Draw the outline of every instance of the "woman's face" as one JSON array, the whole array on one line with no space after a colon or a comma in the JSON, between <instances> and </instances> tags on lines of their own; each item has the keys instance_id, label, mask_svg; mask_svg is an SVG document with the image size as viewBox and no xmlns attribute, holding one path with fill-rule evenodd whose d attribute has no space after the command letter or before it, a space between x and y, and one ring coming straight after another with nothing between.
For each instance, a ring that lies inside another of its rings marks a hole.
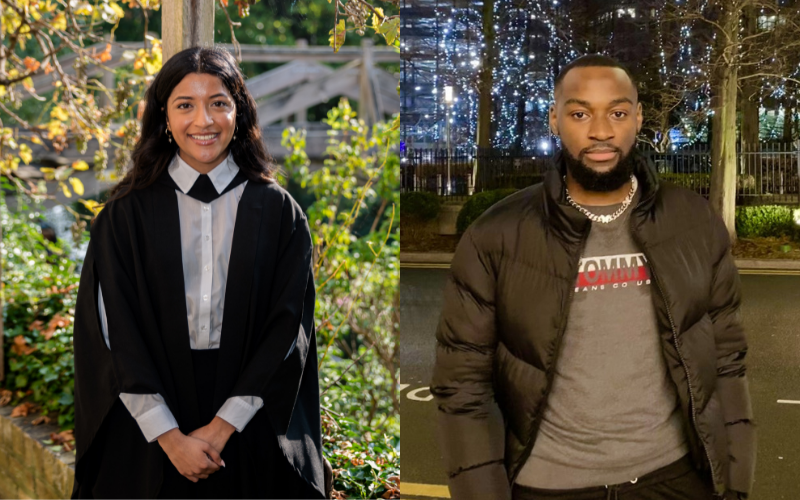
<instances>
[{"instance_id":1,"label":"woman's face","mask_svg":"<svg viewBox=\"0 0 800 500\"><path fill-rule=\"evenodd\" d=\"M188 164L202 173L207 173L219 164L227 157L229 144L234 134L236 119L236 110L234 101L220 78L209 74L192 73L186 76L173 90L167 101L165 108L167 116L167 126L179 148L180 157Z\"/></svg>"}]
</instances>

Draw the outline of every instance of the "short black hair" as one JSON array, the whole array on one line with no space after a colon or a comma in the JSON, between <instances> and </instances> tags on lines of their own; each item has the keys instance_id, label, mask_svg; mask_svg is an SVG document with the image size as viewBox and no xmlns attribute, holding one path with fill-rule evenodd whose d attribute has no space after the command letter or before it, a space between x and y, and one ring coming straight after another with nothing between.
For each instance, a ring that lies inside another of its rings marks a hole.
<instances>
[{"instance_id":1,"label":"short black hair","mask_svg":"<svg viewBox=\"0 0 800 500\"><path fill-rule=\"evenodd\" d=\"M628 68L623 64L614 58L600 54L588 54L580 57L572 61L562 68L556 78L554 84L554 93L570 70L580 67L603 67L618 68L623 70L629 78L638 96L638 89L636 80Z\"/></svg>"}]
</instances>

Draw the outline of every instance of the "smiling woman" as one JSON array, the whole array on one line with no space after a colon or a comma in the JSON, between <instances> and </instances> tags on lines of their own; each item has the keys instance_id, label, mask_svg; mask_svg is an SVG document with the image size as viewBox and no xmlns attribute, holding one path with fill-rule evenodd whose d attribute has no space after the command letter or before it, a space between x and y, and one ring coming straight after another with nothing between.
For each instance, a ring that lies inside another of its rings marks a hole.
<instances>
[{"instance_id":1,"label":"smiling woman","mask_svg":"<svg viewBox=\"0 0 800 500\"><path fill-rule=\"evenodd\" d=\"M166 107L166 120L168 132L177 144L181 158L201 173L207 173L224 160L227 155L227 147L236 133L236 105L221 80L216 75L194 73L186 76L173 90Z\"/></svg>"},{"instance_id":2,"label":"smiling woman","mask_svg":"<svg viewBox=\"0 0 800 500\"><path fill-rule=\"evenodd\" d=\"M112 189L110 200L121 198L133 190L149 187L164 173L176 155L201 174L208 173L229 155L248 180L261 183L272 181L275 167L265 147L258 121L255 102L244 83L244 79L232 55L220 49L208 49L192 48L176 54L166 63L146 94L141 137L132 155L132 168L122 181Z\"/></svg>"},{"instance_id":3,"label":"smiling woman","mask_svg":"<svg viewBox=\"0 0 800 500\"><path fill-rule=\"evenodd\" d=\"M272 180L273 166L262 141L254 102L232 55L220 49L192 48L174 55L163 67L147 92L141 137L133 153L133 165L91 227L91 237L82 272L74 322L76 460L74 498L323 498L328 488L324 481L314 320L315 290L311 261L312 245L306 216L292 197Z\"/></svg>"}]
</instances>

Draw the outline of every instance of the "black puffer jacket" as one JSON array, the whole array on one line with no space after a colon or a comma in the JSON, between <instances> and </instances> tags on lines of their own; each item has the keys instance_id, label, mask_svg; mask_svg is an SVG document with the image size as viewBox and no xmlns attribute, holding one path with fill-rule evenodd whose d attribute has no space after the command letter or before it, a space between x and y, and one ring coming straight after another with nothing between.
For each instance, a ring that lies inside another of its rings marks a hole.
<instances>
[{"instance_id":1,"label":"black puffer jacket","mask_svg":"<svg viewBox=\"0 0 800 500\"><path fill-rule=\"evenodd\" d=\"M578 262L592 223L566 202L562 178L563 164L556 156L557 168L548 172L543 183L524 189L493 206L464 233L453 260L437 335L438 345L432 388L439 411L439 433L453 499L509 499L511 486L533 447L548 396L578 272ZM749 493L753 479L756 440L744 362L747 346L740 318L740 284L725 226L703 198L685 189L659 182L653 168L637 154L636 172L642 196L631 217L632 235L649 262L654 280L653 295L665 360L679 397L691 454L697 469L712 475L718 493L731 490Z\"/></svg>"}]
</instances>

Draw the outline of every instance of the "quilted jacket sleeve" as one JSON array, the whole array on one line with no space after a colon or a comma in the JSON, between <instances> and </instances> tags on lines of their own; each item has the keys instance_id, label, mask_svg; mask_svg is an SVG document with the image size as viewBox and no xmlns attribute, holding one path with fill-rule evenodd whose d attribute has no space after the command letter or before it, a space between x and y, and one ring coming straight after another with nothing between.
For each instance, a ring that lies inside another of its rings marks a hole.
<instances>
[{"instance_id":1,"label":"quilted jacket sleeve","mask_svg":"<svg viewBox=\"0 0 800 500\"><path fill-rule=\"evenodd\" d=\"M492 382L492 369L497 343L495 319L495 298L496 276L489 254L481 251L476 245L472 232L468 230L461 239L451 265L451 275L445 290L444 304L436 334L437 340L437 352L431 391L435 398L438 410L439 440L449 481L451 497L461 500L490 498L499 500L510 499L510 488L503 459L505 436L503 420L495 400Z\"/></svg>"},{"instance_id":2,"label":"quilted jacket sleeve","mask_svg":"<svg viewBox=\"0 0 800 500\"><path fill-rule=\"evenodd\" d=\"M747 344L740 314L741 291L739 275L730 251L730 240L726 229L721 219L714 215L715 239L720 243L715 260L709 314L713 322L717 355L717 388L721 401L728 439L730 463L729 476L727 480L727 489L749 494L753 482L756 453L756 435L746 373L745 358L747 351Z\"/></svg>"}]
</instances>

